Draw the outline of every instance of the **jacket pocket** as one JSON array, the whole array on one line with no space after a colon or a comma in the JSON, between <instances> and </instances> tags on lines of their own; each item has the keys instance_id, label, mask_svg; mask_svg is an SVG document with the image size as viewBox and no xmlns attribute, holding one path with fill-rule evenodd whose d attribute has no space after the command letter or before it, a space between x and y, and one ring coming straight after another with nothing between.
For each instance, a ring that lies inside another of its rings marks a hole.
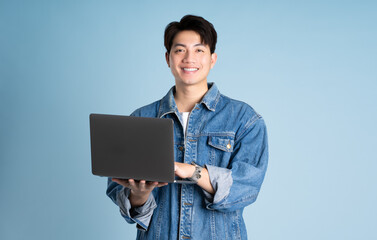
<instances>
[{"instance_id":1,"label":"jacket pocket","mask_svg":"<svg viewBox=\"0 0 377 240\"><path fill-rule=\"evenodd\" d=\"M232 137L224 136L210 136L208 142L209 145L213 147L221 150L227 152L233 152L234 140Z\"/></svg>"},{"instance_id":2,"label":"jacket pocket","mask_svg":"<svg viewBox=\"0 0 377 240\"><path fill-rule=\"evenodd\" d=\"M221 167L227 167L229 164L230 158L233 151L234 145L234 137L228 136L210 136L208 140L208 144L210 149L210 155L209 164Z\"/></svg>"}]
</instances>

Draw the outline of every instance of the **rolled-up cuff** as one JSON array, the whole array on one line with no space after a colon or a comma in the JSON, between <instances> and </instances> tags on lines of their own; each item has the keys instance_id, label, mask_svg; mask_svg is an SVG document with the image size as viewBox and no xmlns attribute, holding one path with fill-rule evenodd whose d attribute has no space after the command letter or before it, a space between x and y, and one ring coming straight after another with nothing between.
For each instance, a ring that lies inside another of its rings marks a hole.
<instances>
[{"instance_id":1,"label":"rolled-up cuff","mask_svg":"<svg viewBox=\"0 0 377 240\"><path fill-rule=\"evenodd\" d=\"M147 230L154 210L157 206L154 198L152 192L149 196L146 202L141 207L132 208L129 199L130 189L124 187L118 194L117 199L118 205L120 209L121 214L125 219L129 223L137 223L137 228L143 231Z\"/></svg>"},{"instance_id":2,"label":"rolled-up cuff","mask_svg":"<svg viewBox=\"0 0 377 240\"><path fill-rule=\"evenodd\" d=\"M215 194L213 195L204 190L203 190L207 207L208 208L210 204L217 204L223 201L229 195L230 191L230 189L233 183L233 179L231 174L232 172L230 169L218 167L217 166L205 165L208 171L210 181L215 192Z\"/></svg>"}]
</instances>

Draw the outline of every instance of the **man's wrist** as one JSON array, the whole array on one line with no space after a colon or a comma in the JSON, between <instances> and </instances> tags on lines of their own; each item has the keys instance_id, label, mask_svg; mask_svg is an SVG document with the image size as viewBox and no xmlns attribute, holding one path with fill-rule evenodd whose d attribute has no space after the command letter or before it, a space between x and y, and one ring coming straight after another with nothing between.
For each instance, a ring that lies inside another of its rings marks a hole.
<instances>
[{"instance_id":1,"label":"man's wrist","mask_svg":"<svg viewBox=\"0 0 377 240\"><path fill-rule=\"evenodd\" d=\"M201 178L201 174L203 167L202 167L198 165L193 161L192 163L191 161L191 166L192 164L195 168L193 173L191 177L187 178L190 180L195 182L199 182L197 181Z\"/></svg>"},{"instance_id":2,"label":"man's wrist","mask_svg":"<svg viewBox=\"0 0 377 240\"><path fill-rule=\"evenodd\" d=\"M143 205L147 202L150 193L148 194L135 194L132 190L130 191L129 200L133 208L142 206Z\"/></svg>"}]
</instances>

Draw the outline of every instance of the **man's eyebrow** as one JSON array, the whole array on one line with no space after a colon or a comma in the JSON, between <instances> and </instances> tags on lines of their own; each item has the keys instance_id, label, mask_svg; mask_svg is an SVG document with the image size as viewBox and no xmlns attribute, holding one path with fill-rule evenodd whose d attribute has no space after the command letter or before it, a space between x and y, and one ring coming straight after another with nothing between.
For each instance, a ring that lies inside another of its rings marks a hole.
<instances>
[{"instance_id":1,"label":"man's eyebrow","mask_svg":"<svg viewBox=\"0 0 377 240\"><path fill-rule=\"evenodd\" d=\"M179 47L177 46L186 47L186 45L178 43L177 43L172 46L174 47Z\"/></svg>"},{"instance_id":2,"label":"man's eyebrow","mask_svg":"<svg viewBox=\"0 0 377 240\"><path fill-rule=\"evenodd\" d=\"M174 47L179 47L177 46L186 47L186 45L185 44L177 43L172 46ZM205 45L201 43L198 43L194 45L194 47L199 46L205 46Z\"/></svg>"}]
</instances>

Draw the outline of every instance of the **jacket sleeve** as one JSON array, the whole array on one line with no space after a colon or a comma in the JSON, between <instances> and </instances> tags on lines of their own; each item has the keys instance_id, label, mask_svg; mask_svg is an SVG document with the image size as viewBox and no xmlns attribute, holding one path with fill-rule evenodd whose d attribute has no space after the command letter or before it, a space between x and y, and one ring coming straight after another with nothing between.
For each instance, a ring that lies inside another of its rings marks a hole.
<instances>
[{"instance_id":1,"label":"jacket sleeve","mask_svg":"<svg viewBox=\"0 0 377 240\"><path fill-rule=\"evenodd\" d=\"M124 187L112 181L108 177L108 185L106 193L119 208L122 216L127 222L132 224L137 222L137 227L139 230L146 231L148 228L154 210L157 206L153 194L151 193L148 199L145 204L139 207L135 208L131 208L131 204L129 200L130 189Z\"/></svg>"},{"instance_id":2,"label":"jacket sleeve","mask_svg":"<svg viewBox=\"0 0 377 240\"><path fill-rule=\"evenodd\" d=\"M203 190L205 196L206 208L210 210L216 210L224 212L233 211L244 207L254 202L257 197L266 172L268 160L268 147L266 126L263 119L258 115L247 122L235 140L235 145L230 160L228 168L223 168L215 166L206 165L209 175L211 183L215 191L214 196Z\"/></svg>"}]
</instances>

